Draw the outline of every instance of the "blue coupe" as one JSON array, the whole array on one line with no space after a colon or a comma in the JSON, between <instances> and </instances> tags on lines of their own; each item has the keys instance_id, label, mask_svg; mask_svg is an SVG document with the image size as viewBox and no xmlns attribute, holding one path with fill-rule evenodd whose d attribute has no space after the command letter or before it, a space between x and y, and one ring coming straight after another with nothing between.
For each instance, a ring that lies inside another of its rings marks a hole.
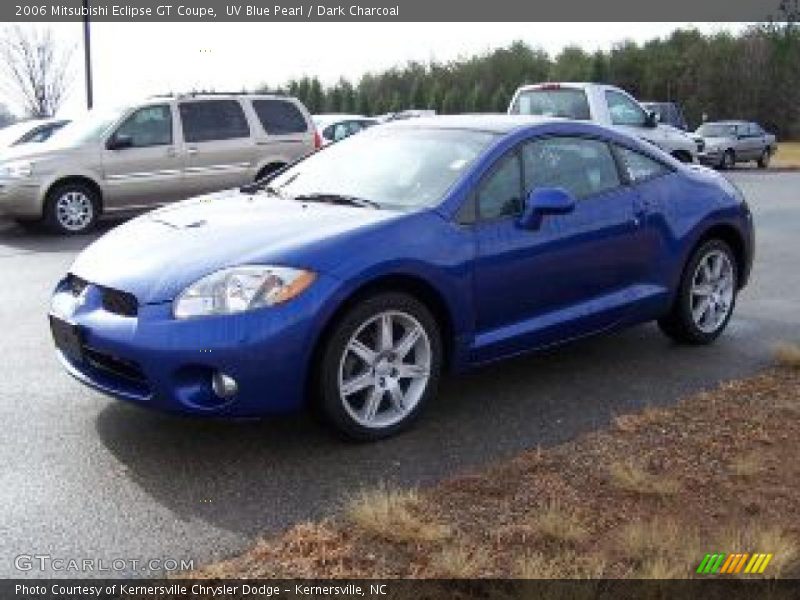
<instances>
[{"instance_id":1,"label":"blue coupe","mask_svg":"<svg viewBox=\"0 0 800 600\"><path fill-rule=\"evenodd\" d=\"M218 416L255 416L312 406L346 436L362 440L386 437L410 425L433 396L443 370L453 371L654 319L671 338L687 344L709 344L725 329L752 264L754 237L751 214L741 193L723 177L702 167L682 164L647 143L589 123L489 115L408 120L376 127L308 157L270 178L241 189L188 200L141 216L109 232L82 252L53 294L49 321L62 364L73 377L109 395L163 410Z\"/></svg>"}]
</instances>

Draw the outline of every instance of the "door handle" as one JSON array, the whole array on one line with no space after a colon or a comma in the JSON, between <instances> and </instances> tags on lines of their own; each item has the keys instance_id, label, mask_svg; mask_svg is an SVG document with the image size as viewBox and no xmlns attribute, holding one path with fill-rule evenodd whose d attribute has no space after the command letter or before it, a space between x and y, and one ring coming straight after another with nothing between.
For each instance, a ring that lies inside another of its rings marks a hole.
<instances>
[{"instance_id":1,"label":"door handle","mask_svg":"<svg viewBox=\"0 0 800 600\"><path fill-rule=\"evenodd\" d=\"M187 154L191 156L192 155L196 155L198 152L198 148L194 147L187 147Z\"/></svg>"}]
</instances>

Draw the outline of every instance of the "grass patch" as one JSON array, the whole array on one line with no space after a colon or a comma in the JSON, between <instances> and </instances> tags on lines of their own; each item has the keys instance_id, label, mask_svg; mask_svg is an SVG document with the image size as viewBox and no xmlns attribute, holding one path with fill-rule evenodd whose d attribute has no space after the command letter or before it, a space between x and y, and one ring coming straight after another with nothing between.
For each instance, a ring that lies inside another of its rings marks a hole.
<instances>
[{"instance_id":1,"label":"grass patch","mask_svg":"<svg viewBox=\"0 0 800 600\"><path fill-rule=\"evenodd\" d=\"M655 475L648 472L631 461L614 462L609 468L609 474L612 484L619 489L630 493L647 496L665 497L675 495L680 489L679 483L668 475L664 474Z\"/></svg>"},{"instance_id":2,"label":"grass patch","mask_svg":"<svg viewBox=\"0 0 800 600\"><path fill-rule=\"evenodd\" d=\"M421 510L422 503L417 489L401 490L383 484L374 489L360 491L347 499L344 512L347 519L365 532L391 541L410 542L427 542L443 540L451 534L447 526L424 517Z\"/></svg>"},{"instance_id":3,"label":"grass patch","mask_svg":"<svg viewBox=\"0 0 800 600\"><path fill-rule=\"evenodd\" d=\"M773 159L773 165L785 167L800 167L800 142L782 142L778 144L778 149Z\"/></svg>"},{"instance_id":4,"label":"grass patch","mask_svg":"<svg viewBox=\"0 0 800 600\"><path fill-rule=\"evenodd\" d=\"M188 574L193 577L239 578L552 578L699 578L695 571L706 552L774 554L763 577L800 577L800 429L797 413L800 370L782 359L782 366L690 396L672 407L619 416L608 430L596 431L555 447L535 449L510 459L463 474L424 490L404 490L382 485L348 497L337 517L297 526L280 535L262 540L247 553Z\"/></svg>"}]
</instances>

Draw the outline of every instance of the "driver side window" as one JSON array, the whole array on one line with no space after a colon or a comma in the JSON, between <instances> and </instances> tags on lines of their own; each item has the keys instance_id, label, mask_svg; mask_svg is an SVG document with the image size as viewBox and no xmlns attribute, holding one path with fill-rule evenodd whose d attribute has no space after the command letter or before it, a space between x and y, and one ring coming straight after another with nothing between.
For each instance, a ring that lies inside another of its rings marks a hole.
<instances>
[{"instance_id":1,"label":"driver side window","mask_svg":"<svg viewBox=\"0 0 800 600\"><path fill-rule=\"evenodd\" d=\"M647 115L639 105L627 96L617 91L607 90L605 94L612 124L643 127L646 123L647 119Z\"/></svg>"},{"instance_id":2,"label":"driver side window","mask_svg":"<svg viewBox=\"0 0 800 600\"><path fill-rule=\"evenodd\" d=\"M172 144L173 135L172 130L172 115L169 105L157 105L140 108L128 117L119 127L113 137L131 137L131 146L140 148L154 146Z\"/></svg>"},{"instance_id":3,"label":"driver side window","mask_svg":"<svg viewBox=\"0 0 800 600\"><path fill-rule=\"evenodd\" d=\"M477 193L477 201L479 216L482 220L490 220L519 214L522 206L522 180L521 163L517 152L513 152L499 161L498 165L494 170L481 184Z\"/></svg>"}]
</instances>

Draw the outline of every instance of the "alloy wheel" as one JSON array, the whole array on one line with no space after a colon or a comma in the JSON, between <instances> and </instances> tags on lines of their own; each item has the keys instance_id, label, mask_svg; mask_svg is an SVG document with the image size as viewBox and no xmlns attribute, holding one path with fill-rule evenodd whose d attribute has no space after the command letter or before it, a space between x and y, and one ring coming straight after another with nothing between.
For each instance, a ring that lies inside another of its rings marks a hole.
<instances>
[{"instance_id":1,"label":"alloy wheel","mask_svg":"<svg viewBox=\"0 0 800 600\"><path fill-rule=\"evenodd\" d=\"M704 256L699 262L692 279L690 295L690 306L693 321L699 330L705 333L713 333L725 323L733 307L735 278L732 264L727 254L719 250L713 250Z\"/></svg>"},{"instance_id":2,"label":"alloy wheel","mask_svg":"<svg viewBox=\"0 0 800 600\"><path fill-rule=\"evenodd\" d=\"M371 429L380 429L390 427L401 421L412 412L425 393L430 378L432 354L430 339L424 328L416 318L404 312L396 311L383 311L365 321L349 339L339 363L338 378L339 395L345 409L352 419L362 426Z\"/></svg>"},{"instance_id":3,"label":"alloy wheel","mask_svg":"<svg viewBox=\"0 0 800 600\"><path fill-rule=\"evenodd\" d=\"M57 199L55 205L55 215L58 222L65 230L75 232L84 230L92 221L94 214L94 207L90 198L85 193L75 190L69 190L60 195Z\"/></svg>"}]
</instances>

